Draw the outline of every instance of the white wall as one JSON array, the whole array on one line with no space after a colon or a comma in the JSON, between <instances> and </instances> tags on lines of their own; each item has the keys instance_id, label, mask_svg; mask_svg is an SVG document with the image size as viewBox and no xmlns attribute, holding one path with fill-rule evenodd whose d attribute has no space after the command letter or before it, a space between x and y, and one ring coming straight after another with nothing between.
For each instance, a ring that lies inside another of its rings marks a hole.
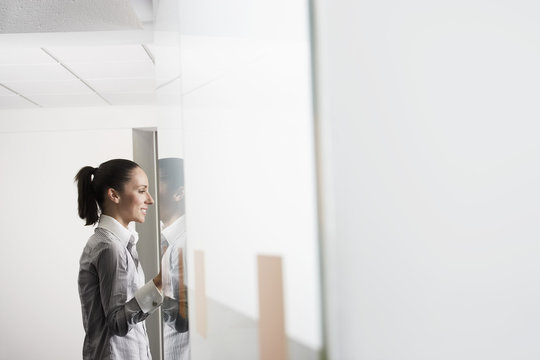
<instances>
[{"instance_id":1,"label":"white wall","mask_svg":"<svg viewBox=\"0 0 540 360\"><path fill-rule=\"evenodd\" d=\"M112 157L133 158L131 126L155 126L150 108L72 108L0 111L0 187L3 191L3 207L0 231L2 246L0 253L0 281L5 289L0 300L0 359L81 359L84 334L77 287L78 263L81 252L93 229L84 225L77 215L77 193L73 179L77 171L84 165L96 166Z\"/></svg>"},{"instance_id":2,"label":"white wall","mask_svg":"<svg viewBox=\"0 0 540 360\"><path fill-rule=\"evenodd\" d=\"M323 176L325 267L329 354L331 360L360 359L537 359L540 355L540 286L539 199L540 165L538 93L540 50L538 43L540 27L535 16L540 9L537 3L520 1L471 1L437 2L419 0L407 1L354 2L339 0L315 0L317 41L317 76Z\"/></svg>"}]
</instances>

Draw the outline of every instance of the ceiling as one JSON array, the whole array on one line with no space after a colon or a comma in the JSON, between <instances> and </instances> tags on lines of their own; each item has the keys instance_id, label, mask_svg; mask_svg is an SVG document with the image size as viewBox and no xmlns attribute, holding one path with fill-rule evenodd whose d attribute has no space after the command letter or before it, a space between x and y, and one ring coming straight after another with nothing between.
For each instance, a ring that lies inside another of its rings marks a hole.
<instances>
[{"instance_id":1,"label":"ceiling","mask_svg":"<svg viewBox=\"0 0 540 360\"><path fill-rule=\"evenodd\" d=\"M121 0L117 1L103 0L45 0L36 2L24 0L7 0L0 8L0 109L127 105L143 105L155 103L156 89L161 89L178 78L178 64L165 71L161 68L156 78L155 51L159 50L160 57L164 51L159 47L153 47L152 34L153 21L152 8L156 3L151 0Z\"/></svg>"},{"instance_id":2,"label":"ceiling","mask_svg":"<svg viewBox=\"0 0 540 360\"><path fill-rule=\"evenodd\" d=\"M107 46L85 46L27 47L8 48L0 47L0 109L13 108L75 106L151 104L155 99L156 80L153 53L147 45L109 45Z\"/></svg>"},{"instance_id":3,"label":"ceiling","mask_svg":"<svg viewBox=\"0 0 540 360\"><path fill-rule=\"evenodd\" d=\"M0 33L29 33L75 31L95 31L131 29L142 28L142 24L138 17L131 0L38 0L3 0L0 9Z\"/></svg>"}]
</instances>

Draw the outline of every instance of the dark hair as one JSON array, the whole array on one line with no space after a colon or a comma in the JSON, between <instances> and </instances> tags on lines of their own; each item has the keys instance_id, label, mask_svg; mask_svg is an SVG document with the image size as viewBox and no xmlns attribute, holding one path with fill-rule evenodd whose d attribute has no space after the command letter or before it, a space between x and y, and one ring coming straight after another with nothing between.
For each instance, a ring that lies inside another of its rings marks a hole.
<instances>
[{"instance_id":1,"label":"dark hair","mask_svg":"<svg viewBox=\"0 0 540 360\"><path fill-rule=\"evenodd\" d=\"M86 221L86 225L93 225L99 220L99 211L103 209L103 204L107 190L112 188L118 191L122 191L124 184L130 180L132 170L140 166L133 161L122 159L114 159L103 163L97 168L86 166L80 169L75 178L78 190L78 213L80 218Z\"/></svg>"},{"instance_id":2,"label":"dark hair","mask_svg":"<svg viewBox=\"0 0 540 360\"><path fill-rule=\"evenodd\" d=\"M179 187L184 186L184 163L183 159L179 158L174 158L163 158L158 160L159 176L161 181L163 181L169 186L172 191L176 191Z\"/></svg>"}]
</instances>

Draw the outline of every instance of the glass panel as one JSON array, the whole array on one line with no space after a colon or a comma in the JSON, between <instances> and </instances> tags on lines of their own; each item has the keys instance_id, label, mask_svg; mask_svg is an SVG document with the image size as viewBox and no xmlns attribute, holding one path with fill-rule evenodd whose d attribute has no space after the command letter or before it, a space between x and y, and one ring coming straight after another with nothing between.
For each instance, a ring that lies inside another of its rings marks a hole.
<instances>
[{"instance_id":1,"label":"glass panel","mask_svg":"<svg viewBox=\"0 0 540 360\"><path fill-rule=\"evenodd\" d=\"M186 203L188 238L188 264L191 355L193 359L318 359L322 348L322 336L316 211L310 47L308 2L296 0L259 1L239 0L225 2L218 0L180 1L181 102L186 169Z\"/></svg>"},{"instance_id":2,"label":"glass panel","mask_svg":"<svg viewBox=\"0 0 540 360\"><path fill-rule=\"evenodd\" d=\"M184 166L182 142L183 138L180 105L180 67L178 21L178 9L175 1L161 0L156 11L154 41L150 49L155 59L156 79L156 90L158 125L158 201L161 235L161 262L163 282L163 290L165 298L162 308L163 324L163 360L189 360L189 345L187 293L186 244Z\"/></svg>"},{"instance_id":3,"label":"glass panel","mask_svg":"<svg viewBox=\"0 0 540 360\"><path fill-rule=\"evenodd\" d=\"M164 359L255 359L281 360L287 358L318 359L322 350L322 335L316 212L310 48L307 2L301 1L278 1L257 3L247 0L224 2L216 0L190 1L161 1L157 10L154 45L159 121L158 135L159 209L162 228L162 265L167 299L164 306ZM180 170L185 151L185 173ZM188 312L189 328L184 316Z\"/></svg>"}]
</instances>

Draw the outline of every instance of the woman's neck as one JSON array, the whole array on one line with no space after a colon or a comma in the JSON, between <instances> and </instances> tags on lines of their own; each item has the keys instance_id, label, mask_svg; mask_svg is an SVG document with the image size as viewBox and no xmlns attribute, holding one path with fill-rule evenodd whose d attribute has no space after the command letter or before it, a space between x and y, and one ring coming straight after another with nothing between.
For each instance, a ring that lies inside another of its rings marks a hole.
<instances>
[{"instance_id":1,"label":"woman's neck","mask_svg":"<svg viewBox=\"0 0 540 360\"><path fill-rule=\"evenodd\" d=\"M115 211L110 211L110 209L107 209L102 212L103 215L105 215L109 216L113 218L117 221L124 227L127 229L128 229L129 222L126 222L119 214L114 212Z\"/></svg>"}]
</instances>

